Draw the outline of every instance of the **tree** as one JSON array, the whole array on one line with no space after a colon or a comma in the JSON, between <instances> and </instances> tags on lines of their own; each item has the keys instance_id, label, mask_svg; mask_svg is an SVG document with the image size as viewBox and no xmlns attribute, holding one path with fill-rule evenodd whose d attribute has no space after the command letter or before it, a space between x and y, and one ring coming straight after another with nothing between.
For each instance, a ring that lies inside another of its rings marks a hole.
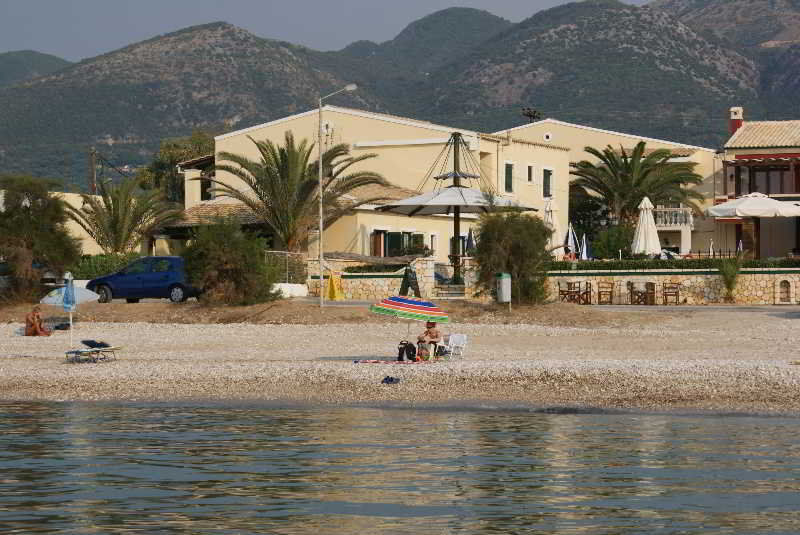
<instances>
[{"instance_id":1,"label":"tree","mask_svg":"<svg viewBox=\"0 0 800 535\"><path fill-rule=\"evenodd\" d=\"M704 196L695 190L686 187L702 183L702 177L694 172L695 162L672 162L672 153L666 149L655 150L646 155L645 142L639 142L630 154L622 147L618 151L609 146L601 151L591 147L585 147L585 151L595 157L601 163L595 163L585 160L571 164L571 174L578 177L572 184L601 199L610 212L616 223L628 223L634 220L638 213L638 205L644 197L649 197L653 204L682 203L699 211L696 201L702 201Z\"/></svg>"},{"instance_id":2,"label":"tree","mask_svg":"<svg viewBox=\"0 0 800 535\"><path fill-rule=\"evenodd\" d=\"M71 235L66 226L68 219L65 202L49 190L57 183L28 176L0 176L0 188L3 192L0 213L0 259L10 264L14 286L20 296L31 297L38 288L42 273L49 270L59 274L79 259L81 250L79 240Z\"/></svg>"},{"instance_id":3,"label":"tree","mask_svg":"<svg viewBox=\"0 0 800 535\"><path fill-rule=\"evenodd\" d=\"M185 260L187 276L191 285L203 290L200 301L209 304L247 305L275 299L280 295L272 290L278 272L269 268L264 253L265 241L254 234L244 232L235 221L221 220L212 225L201 227L196 231L193 239L182 255Z\"/></svg>"},{"instance_id":4,"label":"tree","mask_svg":"<svg viewBox=\"0 0 800 535\"><path fill-rule=\"evenodd\" d=\"M216 165L214 169L229 173L241 179L248 188L243 191L216 178L210 180L215 186L212 191L216 195L227 196L240 201L255 213L275 238L278 246L290 251L298 251L307 245L310 230L317 226L319 196L317 159L312 159L315 145L303 140L296 145L292 132L285 132L285 145L279 146L268 140L260 141L249 138L255 145L261 158L255 161L245 156L226 152L218 153L218 160L229 163ZM367 170L352 170L353 165L375 157L375 154L366 154L355 157L351 156L347 144L338 144L325 151L322 156L323 176L323 202L326 228L351 210L359 206L386 199L379 196L358 200L344 198L358 188L370 185L388 185L380 174Z\"/></svg>"},{"instance_id":5,"label":"tree","mask_svg":"<svg viewBox=\"0 0 800 535\"><path fill-rule=\"evenodd\" d=\"M105 253L128 253L134 250L144 238L150 235L156 230L176 220L180 214L176 207L164 200L162 192L156 190L148 191L140 191L138 179L128 178L117 184L102 182L98 183L99 196L82 194L83 205L80 209L68 206L68 215L76 222L95 240Z\"/></svg>"},{"instance_id":6,"label":"tree","mask_svg":"<svg viewBox=\"0 0 800 535\"><path fill-rule=\"evenodd\" d=\"M547 263L552 260L548 247L548 242L551 231L541 219L516 212L491 212L481 216L477 226L477 243L472 256L477 264L477 282L484 290L491 291L495 288L495 278L497 273L504 272L511 274L512 288L512 298L518 303L541 303L546 299L547 293L545 288Z\"/></svg>"},{"instance_id":7,"label":"tree","mask_svg":"<svg viewBox=\"0 0 800 535\"><path fill-rule=\"evenodd\" d=\"M186 137L164 139L161 143L159 151L148 166L139 171L137 177L144 188L149 189L160 189L168 201L183 204L184 200L184 186L183 175L178 172L177 164L183 161L214 153L214 138L211 133L199 130Z\"/></svg>"},{"instance_id":8,"label":"tree","mask_svg":"<svg viewBox=\"0 0 800 535\"><path fill-rule=\"evenodd\" d=\"M630 225L616 225L604 229L600 231L592 242L592 252L594 257L600 259L618 259L620 255L624 258L630 258L633 239L635 232L635 228Z\"/></svg>"},{"instance_id":9,"label":"tree","mask_svg":"<svg viewBox=\"0 0 800 535\"><path fill-rule=\"evenodd\" d=\"M577 236L581 237L585 234L589 242L593 242L597 236L608 224L609 214L608 210L603 202L597 197L589 194L582 188L570 185L569 194L569 220L572 224Z\"/></svg>"}]
</instances>

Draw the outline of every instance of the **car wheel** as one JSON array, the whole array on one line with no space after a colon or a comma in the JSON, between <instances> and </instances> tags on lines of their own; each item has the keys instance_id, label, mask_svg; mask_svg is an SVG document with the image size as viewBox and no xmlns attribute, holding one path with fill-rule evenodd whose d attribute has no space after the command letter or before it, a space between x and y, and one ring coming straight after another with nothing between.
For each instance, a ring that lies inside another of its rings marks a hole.
<instances>
[{"instance_id":1,"label":"car wheel","mask_svg":"<svg viewBox=\"0 0 800 535\"><path fill-rule=\"evenodd\" d=\"M126 302L129 303L137 303L141 300L137 298L126 298Z\"/></svg>"},{"instance_id":2,"label":"car wheel","mask_svg":"<svg viewBox=\"0 0 800 535\"><path fill-rule=\"evenodd\" d=\"M105 285L102 285L97 288L96 292L99 296L99 303L109 303L113 298L111 288Z\"/></svg>"},{"instance_id":3,"label":"car wheel","mask_svg":"<svg viewBox=\"0 0 800 535\"><path fill-rule=\"evenodd\" d=\"M181 286L177 285L170 288L169 299L174 303L179 303L185 301L187 298L185 289Z\"/></svg>"}]
</instances>

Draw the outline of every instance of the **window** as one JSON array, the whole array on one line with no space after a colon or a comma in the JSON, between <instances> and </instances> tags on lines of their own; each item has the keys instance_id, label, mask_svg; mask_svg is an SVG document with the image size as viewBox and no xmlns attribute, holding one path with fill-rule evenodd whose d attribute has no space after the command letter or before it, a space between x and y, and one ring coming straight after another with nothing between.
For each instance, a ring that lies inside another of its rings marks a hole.
<instances>
[{"instance_id":1,"label":"window","mask_svg":"<svg viewBox=\"0 0 800 535\"><path fill-rule=\"evenodd\" d=\"M157 273L170 271L170 261L166 259L161 259L153 261L152 271Z\"/></svg>"},{"instance_id":2,"label":"window","mask_svg":"<svg viewBox=\"0 0 800 535\"><path fill-rule=\"evenodd\" d=\"M213 188L212 183L209 176L204 174L200 180L201 194L201 201L207 201L213 199L213 197L210 190Z\"/></svg>"},{"instance_id":3,"label":"window","mask_svg":"<svg viewBox=\"0 0 800 535\"><path fill-rule=\"evenodd\" d=\"M534 169L532 165L528 165L527 168L527 181L530 185L534 182L533 176L534 178Z\"/></svg>"},{"instance_id":4,"label":"window","mask_svg":"<svg viewBox=\"0 0 800 535\"><path fill-rule=\"evenodd\" d=\"M430 249L432 254L436 254L435 253L437 246L437 235L431 233L430 238Z\"/></svg>"},{"instance_id":5,"label":"window","mask_svg":"<svg viewBox=\"0 0 800 535\"><path fill-rule=\"evenodd\" d=\"M129 275L141 274L149 272L150 268L150 261L145 259L134 262L124 269L124 274Z\"/></svg>"},{"instance_id":6,"label":"window","mask_svg":"<svg viewBox=\"0 0 800 535\"><path fill-rule=\"evenodd\" d=\"M553 171L549 169L543 169L543 180L542 189L544 198L548 198L552 197L552 179Z\"/></svg>"},{"instance_id":7,"label":"window","mask_svg":"<svg viewBox=\"0 0 800 535\"><path fill-rule=\"evenodd\" d=\"M392 232L381 230L375 230L370 237L370 252L372 256L388 257L399 256L403 256L407 254L420 253L424 252L425 248L425 239L423 234L411 232Z\"/></svg>"},{"instance_id":8,"label":"window","mask_svg":"<svg viewBox=\"0 0 800 535\"><path fill-rule=\"evenodd\" d=\"M513 193L513 175L514 167L513 163L505 163L505 193Z\"/></svg>"}]
</instances>

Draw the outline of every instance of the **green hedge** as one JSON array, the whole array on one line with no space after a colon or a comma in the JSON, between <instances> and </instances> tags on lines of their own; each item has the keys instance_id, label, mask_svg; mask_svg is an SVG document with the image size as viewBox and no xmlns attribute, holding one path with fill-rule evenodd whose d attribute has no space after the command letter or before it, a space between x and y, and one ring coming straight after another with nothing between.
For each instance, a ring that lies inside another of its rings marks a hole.
<instances>
[{"instance_id":1,"label":"green hedge","mask_svg":"<svg viewBox=\"0 0 800 535\"><path fill-rule=\"evenodd\" d=\"M589 270L617 271L658 269L717 269L722 259L715 259L705 258L703 259L681 259L663 260L659 259L647 260L579 261L573 263L568 261L552 262L547 266L548 271L571 271L574 263L576 271ZM770 258L757 260L747 260L742 263L742 268L800 268L800 258Z\"/></svg>"},{"instance_id":2,"label":"green hedge","mask_svg":"<svg viewBox=\"0 0 800 535\"><path fill-rule=\"evenodd\" d=\"M82 256L78 264L69 269L72 273L74 278L78 280L87 280L114 273L141 256L139 253L129 253L127 254L112 254L86 255Z\"/></svg>"},{"instance_id":3,"label":"green hedge","mask_svg":"<svg viewBox=\"0 0 800 535\"><path fill-rule=\"evenodd\" d=\"M385 265L371 265L351 266L345 267L344 272L349 273L393 273L408 266L405 264L387 264Z\"/></svg>"}]
</instances>

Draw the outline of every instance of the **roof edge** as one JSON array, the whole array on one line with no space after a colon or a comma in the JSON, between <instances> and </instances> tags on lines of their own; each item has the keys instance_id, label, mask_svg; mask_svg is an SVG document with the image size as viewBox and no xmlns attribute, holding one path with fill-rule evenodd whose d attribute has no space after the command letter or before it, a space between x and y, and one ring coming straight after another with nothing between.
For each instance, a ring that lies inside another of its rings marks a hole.
<instances>
[{"instance_id":1,"label":"roof edge","mask_svg":"<svg viewBox=\"0 0 800 535\"><path fill-rule=\"evenodd\" d=\"M634 139L664 143L675 145L685 148L688 148L710 152L716 152L716 150L711 148L691 145L678 142L643 136L638 136L634 134L609 130L573 123L548 118L546 119L495 132L495 135L501 135L506 132L524 129L535 125L546 124L554 124L602 133L622 136Z\"/></svg>"}]
</instances>

